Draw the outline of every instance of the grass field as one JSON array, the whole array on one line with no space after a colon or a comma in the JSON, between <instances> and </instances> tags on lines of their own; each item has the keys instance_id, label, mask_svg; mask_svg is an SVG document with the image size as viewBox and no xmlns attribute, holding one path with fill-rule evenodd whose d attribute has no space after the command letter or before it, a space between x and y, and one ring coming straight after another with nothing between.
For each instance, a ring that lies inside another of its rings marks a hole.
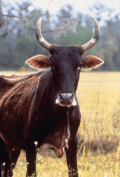
<instances>
[{"instance_id":1,"label":"grass field","mask_svg":"<svg viewBox=\"0 0 120 177\"><path fill-rule=\"evenodd\" d=\"M80 135L83 135L85 141L89 141L89 143L95 141L97 141L97 148L102 148L102 150L104 150L104 143L108 146L107 141L108 143L112 142L111 146L114 146L119 141L120 137L120 101L119 103L120 95L120 74L119 72L105 73L100 72L96 73L92 72L83 72L85 73L81 73L81 78L79 83L77 92L80 108L81 108L82 120L81 126L79 130ZM105 147L109 150L110 146L109 147Z\"/></svg>"},{"instance_id":2,"label":"grass field","mask_svg":"<svg viewBox=\"0 0 120 177\"><path fill-rule=\"evenodd\" d=\"M95 155L89 152L89 153L83 155L78 157L78 167L79 177L120 177L120 158L118 155L120 152L119 150L118 153L101 154ZM65 157L60 158L62 159L54 158L50 157L52 156L46 156L46 157L38 155L37 156L37 176L40 177L58 177L56 176L63 177L68 177L67 167L66 164ZM21 155L17 164L14 170L14 176L17 177L21 177L25 176L26 168L25 157L22 155Z\"/></svg>"},{"instance_id":3,"label":"grass field","mask_svg":"<svg viewBox=\"0 0 120 177\"><path fill-rule=\"evenodd\" d=\"M119 144L120 138L120 100L119 102L120 96L120 72L82 72L81 74L80 81L78 86L77 93L78 101L80 106L82 117L82 121L78 133L79 144L78 149L78 162L79 176L82 177L120 177L120 148ZM67 177L67 168L64 155L62 159L55 158L54 153L50 153L50 157L46 152L46 156L39 154L37 156L37 169L38 177L42 176L47 177L54 177L58 176L63 177ZM22 153L20 157L16 167L14 171L14 177L20 177L25 176L26 167L24 154ZM4 74L11 74L10 73L1 73ZM82 144L79 143L82 141Z\"/></svg>"}]
</instances>

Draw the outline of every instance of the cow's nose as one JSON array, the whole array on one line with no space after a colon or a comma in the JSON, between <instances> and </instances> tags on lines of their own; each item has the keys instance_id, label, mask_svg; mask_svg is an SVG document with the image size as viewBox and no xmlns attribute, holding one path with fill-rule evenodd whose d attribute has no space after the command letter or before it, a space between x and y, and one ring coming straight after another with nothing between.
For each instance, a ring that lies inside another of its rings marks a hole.
<instances>
[{"instance_id":1,"label":"cow's nose","mask_svg":"<svg viewBox=\"0 0 120 177\"><path fill-rule=\"evenodd\" d=\"M73 93L59 93L60 98L60 102L65 105L71 105L73 101L73 97L74 97Z\"/></svg>"},{"instance_id":2,"label":"cow's nose","mask_svg":"<svg viewBox=\"0 0 120 177\"><path fill-rule=\"evenodd\" d=\"M71 93L59 93L61 101L62 100L69 100L73 98L73 94Z\"/></svg>"},{"instance_id":3,"label":"cow's nose","mask_svg":"<svg viewBox=\"0 0 120 177\"><path fill-rule=\"evenodd\" d=\"M61 106L65 106L69 107L72 106L76 106L77 104L77 102L76 97L74 93L59 93L56 99L55 103Z\"/></svg>"}]
</instances>

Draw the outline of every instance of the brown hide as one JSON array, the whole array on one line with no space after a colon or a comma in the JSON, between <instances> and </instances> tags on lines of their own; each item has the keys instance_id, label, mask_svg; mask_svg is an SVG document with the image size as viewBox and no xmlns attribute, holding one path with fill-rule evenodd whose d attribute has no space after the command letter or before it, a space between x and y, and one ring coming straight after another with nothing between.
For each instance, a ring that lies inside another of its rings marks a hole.
<instances>
[{"instance_id":1,"label":"brown hide","mask_svg":"<svg viewBox=\"0 0 120 177\"><path fill-rule=\"evenodd\" d=\"M0 98L1 100L2 96L15 86L18 82L27 80L28 79L35 75L37 73L33 73L31 74L21 75L17 75L13 74L9 76L1 75L0 78Z\"/></svg>"}]
</instances>

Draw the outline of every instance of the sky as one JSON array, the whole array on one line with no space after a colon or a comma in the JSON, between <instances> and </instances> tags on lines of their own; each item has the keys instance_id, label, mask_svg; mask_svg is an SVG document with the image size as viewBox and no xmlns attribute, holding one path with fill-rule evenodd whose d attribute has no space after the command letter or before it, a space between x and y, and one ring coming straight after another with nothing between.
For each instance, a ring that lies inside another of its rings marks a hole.
<instances>
[{"instance_id":1,"label":"sky","mask_svg":"<svg viewBox=\"0 0 120 177\"><path fill-rule=\"evenodd\" d=\"M94 4L100 2L106 5L111 8L115 9L115 14L120 13L120 0L29 0L27 1L31 2L36 9L38 8L42 8L45 12L48 9L49 10L51 14L55 15L59 10L62 7L66 4L70 4L72 5L74 9L74 13L78 12L82 12L86 14L87 16L88 12L88 8L91 7L93 7ZM15 7L15 3L17 2L21 3L26 1L28 0L3 0L3 1L12 6ZM90 14L88 15L93 15L94 12L92 11L88 13Z\"/></svg>"}]
</instances>

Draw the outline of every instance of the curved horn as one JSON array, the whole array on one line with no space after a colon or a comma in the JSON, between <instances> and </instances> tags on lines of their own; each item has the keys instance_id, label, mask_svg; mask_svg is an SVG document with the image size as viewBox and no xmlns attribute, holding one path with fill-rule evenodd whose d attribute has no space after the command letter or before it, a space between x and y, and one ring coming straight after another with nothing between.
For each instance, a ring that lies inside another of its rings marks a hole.
<instances>
[{"instance_id":1,"label":"curved horn","mask_svg":"<svg viewBox=\"0 0 120 177\"><path fill-rule=\"evenodd\" d=\"M81 45L83 51L89 50L91 48L96 44L99 38L100 34L100 29L98 23L98 22L94 17L90 17L94 20L95 26L95 33L91 40L86 43L87 44Z\"/></svg>"},{"instance_id":2,"label":"curved horn","mask_svg":"<svg viewBox=\"0 0 120 177\"><path fill-rule=\"evenodd\" d=\"M42 18L39 18L36 24L36 36L37 40L40 44L41 45L48 50L49 50L52 45L53 44L48 43L43 37L41 31L41 26Z\"/></svg>"}]
</instances>

